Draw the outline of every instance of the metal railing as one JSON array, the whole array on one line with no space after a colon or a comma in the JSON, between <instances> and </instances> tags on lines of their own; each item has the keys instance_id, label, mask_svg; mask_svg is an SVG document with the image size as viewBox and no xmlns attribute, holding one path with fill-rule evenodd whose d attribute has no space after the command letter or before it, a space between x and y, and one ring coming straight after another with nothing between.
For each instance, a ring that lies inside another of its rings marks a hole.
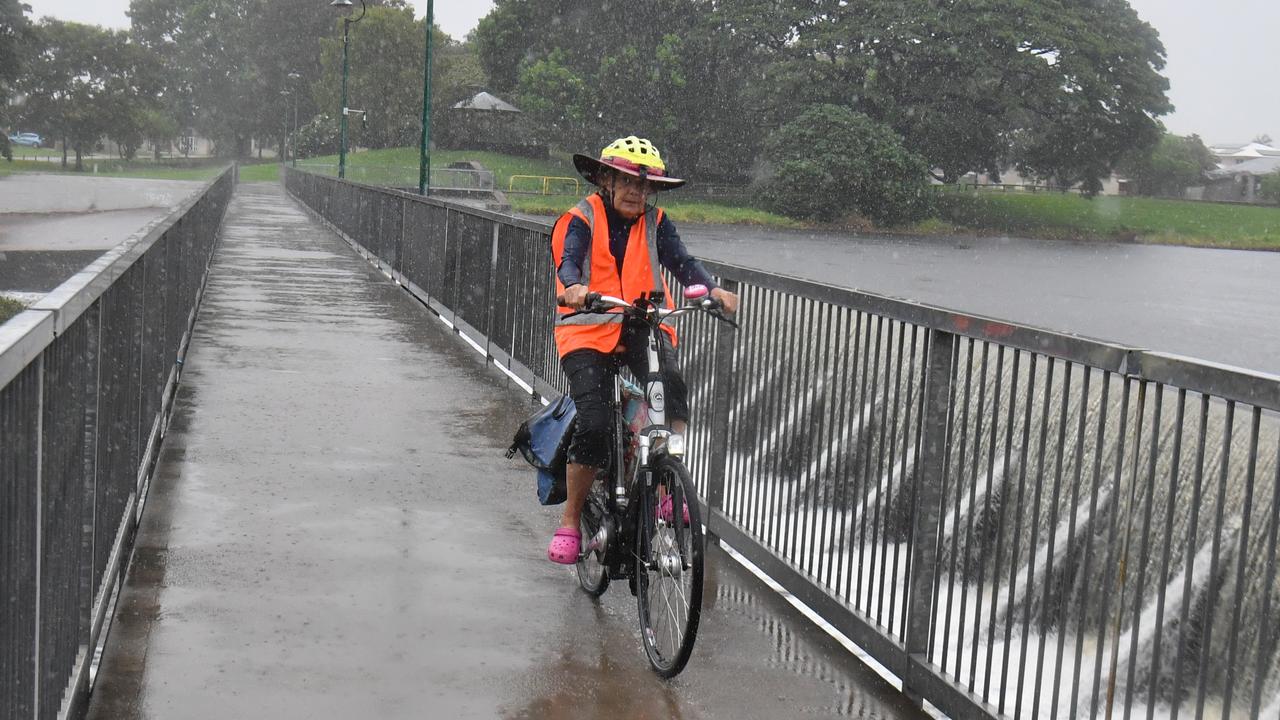
<instances>
[{"instance_id":1,"label":"metal railing","mask_svg":"<svg viewBox=\"0 0 1280 720\"><path fill-rule=\"evenodd\" d=\"M87 699L90 665L101 640L112 598L122 580L133 539L222 218L236 178L230 168L143 237L123 242L0 328L0 599L0 717L49 719L75 716Z\"/></svg>"},{"instance_id":2,"label":"metal railing","mask_svg":"<svg viewBox=\"0 0 1280 720\"><path fill-rule=\"evenodd\" d=\"M581 182L578 178L568 177L536 175L513 175L508 178L507 192L520 192L545 195L556 194L564 194L581 195ZM521 185L522 189L517 191L517 185ZM523 181L533 181L532 184ZM553 186L557 190L552 192ZM537 189L526 189L530 187Z\"/></svg>"},{"instance_id":3,"label":"metal railing","mask_svg":"<svg viewBox=\"0 0 1280 720\"><path fill-rule=\"evenodd\" d=\"M1280 503L1280 378L718 263L706 267L742 299L740 332L695 316L681 330L683 363L691 392L690 464L707 506L710 529L900 677L904 691L954 717L1275 717L1280 709L1280 589L1276 573ZM551 333L553 279L547 226L427 198L290 171L287 188L500 365L546 398L565 391Z\"/></svg>"}]
</instances>

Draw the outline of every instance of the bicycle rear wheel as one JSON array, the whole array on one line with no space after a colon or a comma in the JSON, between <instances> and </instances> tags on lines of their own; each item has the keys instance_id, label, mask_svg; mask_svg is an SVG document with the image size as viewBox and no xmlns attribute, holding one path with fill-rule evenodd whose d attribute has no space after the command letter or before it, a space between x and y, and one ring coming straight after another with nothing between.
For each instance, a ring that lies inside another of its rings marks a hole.
<instances>
[{"instance_id":1,"label":"bicycle rear wheel","mask_svg":"<svg viewBox=\"0 0 1280 720\"><path fill-rule=\"evenodd\" d=\"M609 578L605 562L611 525L605 503L604 492L599 483L595 483L592 488L583 507L580 522L582 549L576 564L577 575L582 589L593 597L601 596L608 587Z\"/></svg>"},{"instance_id":2,"label":"bicycle rear wheel","mask_svg":"<svg viewBox=\"0 0 1280 720\"><path fill-rule=\"evenodd\" d=\"M689 472L679 459L664 455L653 466L655 485L664 487L672 499L671 510L667 517L660 517L658 492L645 493L638 521L636 568L639 619L642 641L651 666L663 678L673 677L683 670L692 652L699 622L703 589L704 561L703 533L699 509ZM687 523L681 507L688 507Z\"/></svg>"}]
</instances>

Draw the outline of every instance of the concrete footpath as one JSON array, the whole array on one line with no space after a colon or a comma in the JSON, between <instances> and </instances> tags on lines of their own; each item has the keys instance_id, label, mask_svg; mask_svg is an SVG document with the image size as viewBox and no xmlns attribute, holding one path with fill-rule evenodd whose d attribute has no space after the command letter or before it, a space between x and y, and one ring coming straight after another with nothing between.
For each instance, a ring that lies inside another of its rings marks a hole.
<instances>
[{"instance_id":1,"label":"concrete footpath","mask_svg":"<svg viewBox=\"0 0 1280 720\"><path fill-rule=\"evenodd\" d=\"M596 602L578 590L572 569L549 564L543 553L559 511L537 506L531 472L501 455L513 430L530 409L528 398L429 313L271 184L240 185L231 205L128 576L89 710L92 720L140 718L919 718L898 694L721 551L710 551L705 619L689 670L670 683L650 673L639 644L634 600L621 583Z\"/></svg>"}]
</instances>

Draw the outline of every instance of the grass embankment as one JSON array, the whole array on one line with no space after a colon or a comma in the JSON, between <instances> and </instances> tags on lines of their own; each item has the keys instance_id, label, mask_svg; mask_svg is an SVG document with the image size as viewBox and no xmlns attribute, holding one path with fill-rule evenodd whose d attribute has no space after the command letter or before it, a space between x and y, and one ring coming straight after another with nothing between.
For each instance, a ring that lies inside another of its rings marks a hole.
<instances>
[{"instance_id":1,"label":"grass embankment","mask_svg":"<svg viewBox=\"0 0 1280 720\"><path fill-rule=\"evenodd\" d=\"M1131 197L1101 196L1089 199L1073 194L980 191L976 192L944 192L939 199L939 221L929 221L919 229L929 233L949 232L960 229L983 233L998 233L1070 240L1115 240L1231 248L1280 249L1280 208L1270 207Z\"/></svg>"},{"instance_id":2,"label":"grass embankment","mask_svg":"<svg viewBox=\"0 0 1280 720\"><path fill-rule=\"evenodd\" d=\"M521 213L552 216L562 213L590 190L590 185L580 178L573 165L570 154L558 154L543 160L480 151L438 150L431 153L433 186L444 184L444 168L453 162L474 161L495 174L495 188L505 192L513 210ZM417 148L398 148L350 153L347 158L346 178L367 184L413 187L418 184L419 158ZM676 222L767 225L781 227L798 227L799 222L749 206L681 199L678 192L660 197L660 204ZM337 156L325 156L299 161L299 168L329 174L337 173ZM541 194L544 186L553 194Z\"/></svg>"},{"instance_id":3,"label":"grass embankment","mask_svg":"<svg viewBox=\"0 0 1280 720\"><path fill-rule=\"evenodd\" d=\"M58 162L28 160L0 161L0 175L25 172L89 175L108 177L121 177L180 180L209 180L216 176L226 165L223 161L191 167L179 167L160 164L147 160L124 161L115 159L86 158L82 161L84 169L80 171L74 170L74 162L70 161L66 169Z\"/></svg>"},{"instance_id":4,"label":"grass embankment","mask_svg":"<svg viewBox=\"0 0 1280 720\"><path fill-rule=\"evenodd\" d=\"M912 226L888 231L919 235L964 233L999 234L1065 240L1110 240L1232 248L1280 249L1280 208L1144 198L1101 196L1090 200L1076 194L946 190L939 192L937 216ZM442 168L455 161L476 161L495 174L495 187L506 192L513 209L522 213L553 216L562 212L590 189L585 183L549 180L550 195L527 193L543 189L540 177L578 178L569 154L556 154L545 161L486 152L449 150L432 152L433 185L444 184ZM751 203L710 202L685 199L688 195L678 191L661 197L660 203L675 221L794 227L813 226L753 207ZM415 147L355 152L348 155L347 178L368 184L415 187L418 179L418 152ZM337 174L337 155L300 160L299 166L315 172ZM864 234L881 230L858 223L853 229Z\"/></svg>"},{"instance_id":5,"label":"grass embankment","mask_svg":"<svg viewBox=\"0 0 1280 720\"><path fill-rule=\"evenodd\" d=\"M2 324L25 309L25 305L17 300L0 295L0 324Z\"/></svg>"}]
</instances>

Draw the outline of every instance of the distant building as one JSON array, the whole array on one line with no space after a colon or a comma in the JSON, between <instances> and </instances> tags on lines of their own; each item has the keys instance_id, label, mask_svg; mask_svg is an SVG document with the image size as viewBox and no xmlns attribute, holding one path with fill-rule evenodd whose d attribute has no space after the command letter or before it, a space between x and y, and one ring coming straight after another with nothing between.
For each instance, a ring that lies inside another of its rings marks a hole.
<instances>
[{"instance_id":1,"label":"distant building","mask_svg":"<svg viewBox=\"0 0 1280 720\"><path fill-rule=\"evenodd\" d=\"M1218 161L1219 168L1223 169L1261 158L1274 157L1280 157L1280 149L1258 142L1217 145L1211 146L1210 150Z\"/></svg>"},{"instance_id":2,"label":"distant building","mask_svg":"<svg viewBox=\"0 0 1280 720\"><path fill-rule=\"evenodd\" d=\"M1254 203L1260 201L1259 191L1263 176L1280 172L1280 151L1272 151L1271 153L1226 164L1208 174L1209 182L1204 190L1203 199L1217 201Z\"/></svg>"}]
</instances>

